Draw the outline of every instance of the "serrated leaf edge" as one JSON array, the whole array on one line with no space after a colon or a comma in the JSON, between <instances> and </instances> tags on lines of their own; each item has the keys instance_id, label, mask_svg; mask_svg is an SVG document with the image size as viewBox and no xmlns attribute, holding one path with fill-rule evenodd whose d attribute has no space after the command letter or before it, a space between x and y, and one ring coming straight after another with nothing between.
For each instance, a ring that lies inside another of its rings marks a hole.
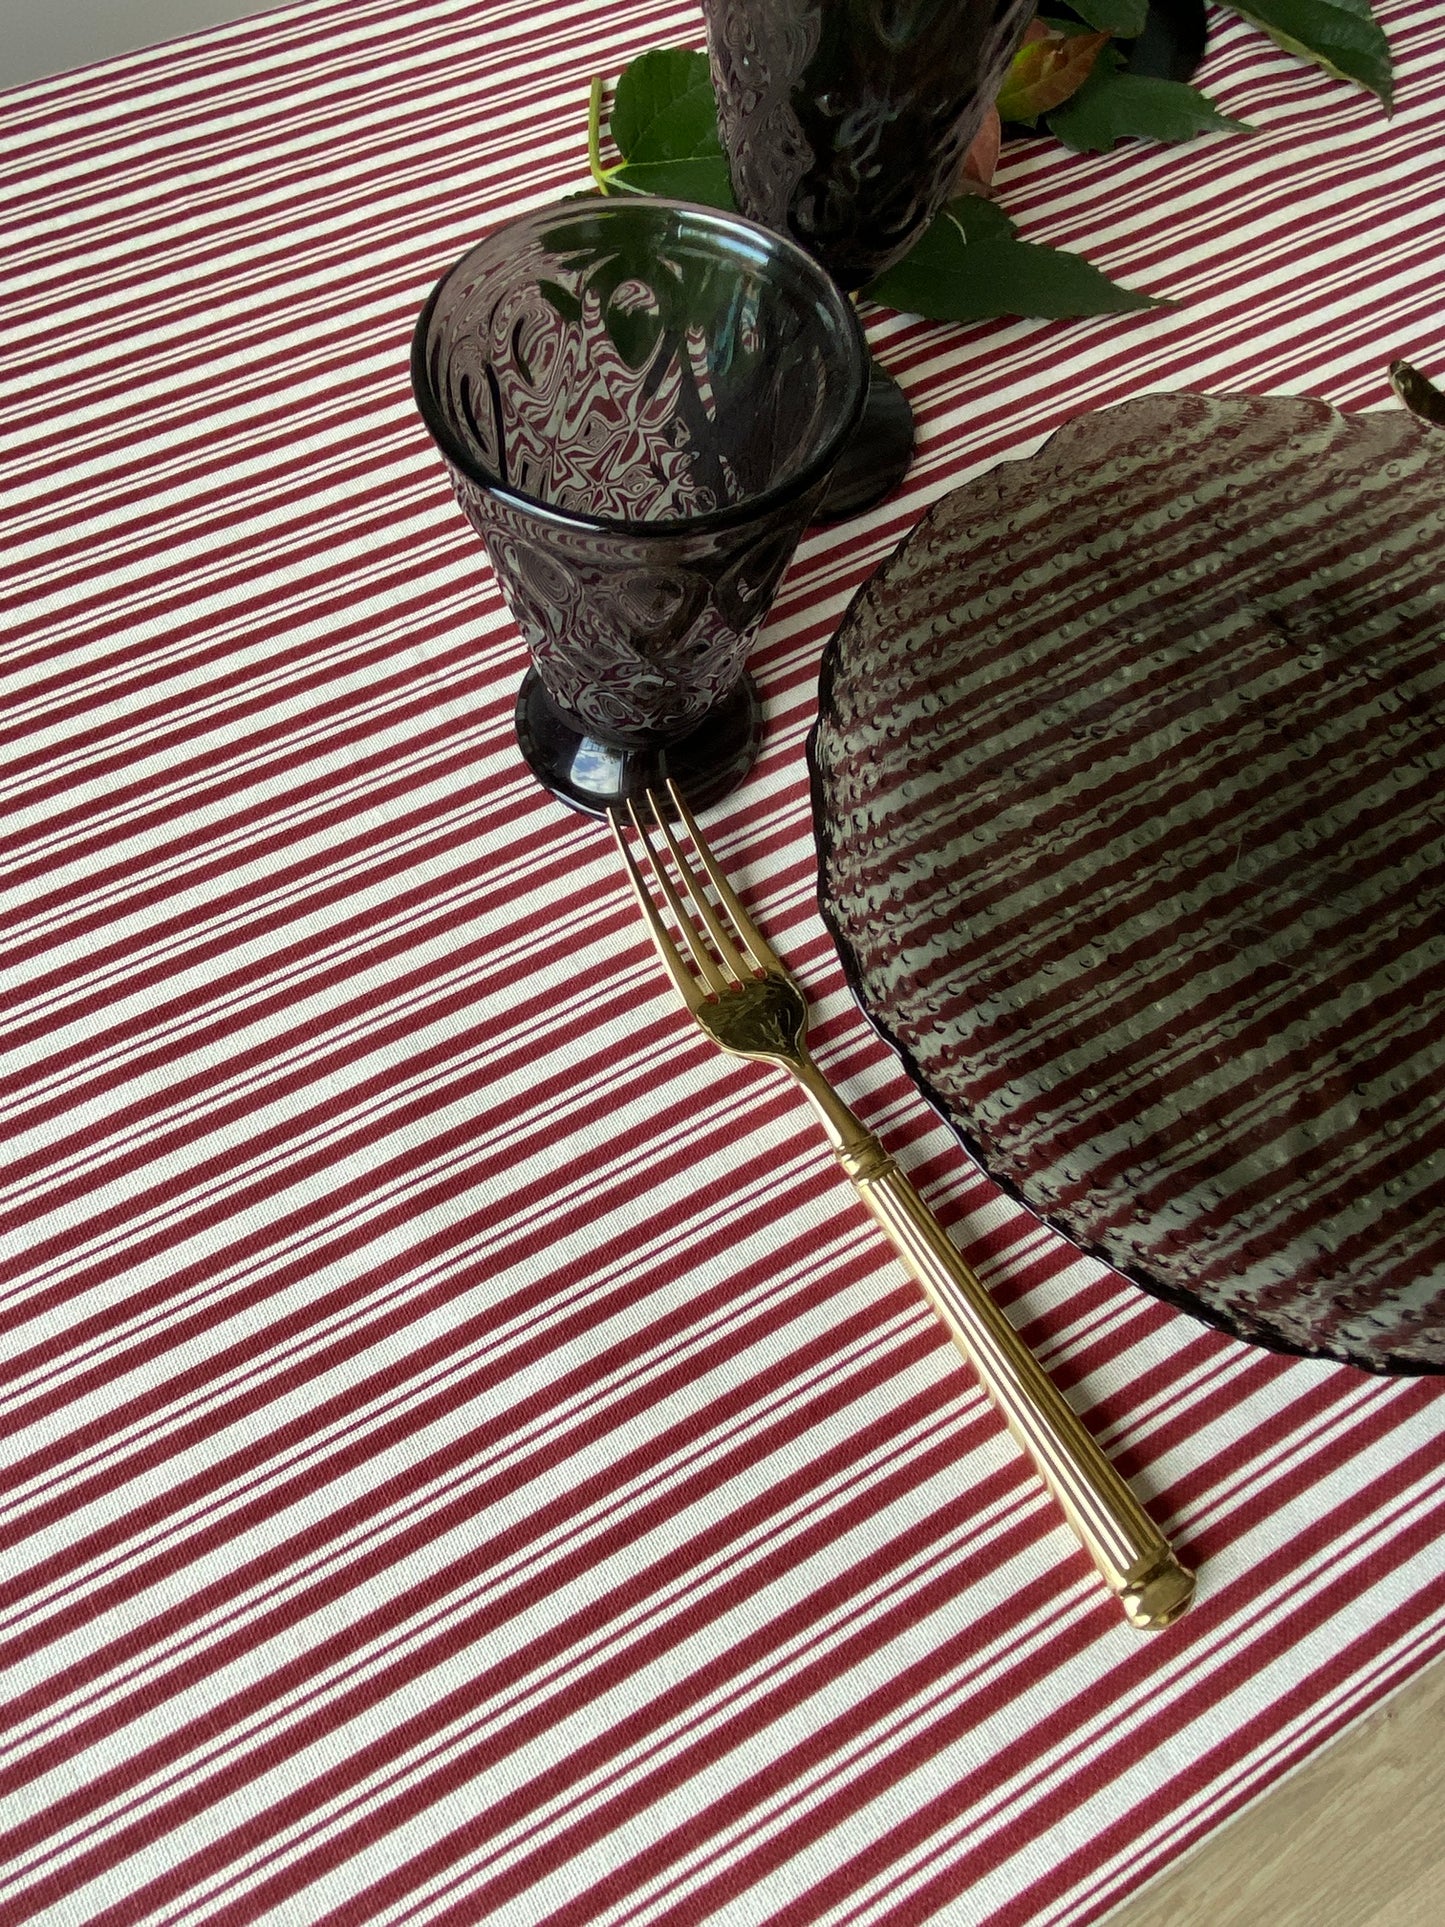
<instances>
[{"instance_id":1,"label":"serrated leaf edge","mask_svg":"<svg viewBox=\"0 0 1445 1927\"><path fill-rule=\"evenodd\" d=\"M1300 41L1262 18L1238 0L1220 0L1220 3L1258 29L1283 50L1303 59L1341 81L1364 90L1381 100L1388 118L1394 112L1392 60L1387 37L1381 32L1385 43L1388 78L1383 86L1377 86L1360 75L1352 74L1336 65L1326 54ZM1379 24L1372 11L1368 19L1378 28Z\"/></svg>"}]
</instances>

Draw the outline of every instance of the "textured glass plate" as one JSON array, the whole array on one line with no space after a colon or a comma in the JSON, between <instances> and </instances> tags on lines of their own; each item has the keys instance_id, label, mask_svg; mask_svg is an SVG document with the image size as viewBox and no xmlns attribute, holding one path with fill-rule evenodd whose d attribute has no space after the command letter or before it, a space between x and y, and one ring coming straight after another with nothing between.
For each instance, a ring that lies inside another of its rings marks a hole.
<instances>
[{"instance_id":1,"label":"textured glass plate","mask_svg":"<svg viewBox=\"0 0 1445 1927\"><path fill-rule=\"evenodd\" d=\"M1392 1371L1445 1370L1445 441L1402 413L1343 416L1312 400L1152 396L1068 424L1031 460L1008 463L943 499L857 596L825 658L818 723L810 743L824 910L861 1003L990 1174L1066 1235L1154 1291L1249 1340Z\"/></svg>"}]
</instances>

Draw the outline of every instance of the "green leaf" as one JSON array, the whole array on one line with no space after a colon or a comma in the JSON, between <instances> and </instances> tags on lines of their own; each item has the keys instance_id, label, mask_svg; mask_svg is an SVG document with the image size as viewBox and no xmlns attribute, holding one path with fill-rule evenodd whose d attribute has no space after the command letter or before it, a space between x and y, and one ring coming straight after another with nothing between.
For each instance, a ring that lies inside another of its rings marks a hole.
<instances>
[{"instance_id":1,"label":"green leaf","mask_svg":"<svg viewBox=\"0 0 1445 1927\"><path fill-rule=\"evenodd\" d=\"M557 283L543 278L538 278L536 286L557 313L570 322L577 322L582 316L581 304L573 293Z\"/></svg>"},{"instance_id":2,"label":"green leaf","mask_svg":"<svg viewBox=\"0 0 1445 1927\"><path fill-rule=\"evenodd\" d=\"M624 361L631 369L642 369L652 357L663 330L663 322L657 313L645 307L627 308L613 301L606 307L604 321L609 336Z\"/></svg>"},{"instance_id":3,"label":"green leaf","mask_svg":"<svg viewBox=\"0 0 1445 1927\"><path fill-rule=\"evenodd\" d=\"M618 80L609 124L612 138L625 161L641 163L663 162L721 154L716 111L706 54L684 49L662 49L645 53L630 64Z\"/></svg>"},{"instance_id":4,"label":"green leaf","mask_svg":"<svg viewBox=\"0 0 1445 1927\"><path fill-rule=\"evenodd\" d=\"M966 321L1012 316L1058 318L1127 312L1161 305L1154 298L1119 286L1079 255L1017 240L1013 222L994 204L972 195L955 200L938 216L906 258L864 291L865 297L899 310L939 320Z\"/></svg>"},{"instance_id":5,"label":"green leaf","mask_svg":"<svg viewBox=\"0 0 1445 1927\"><path fill-rule=\"evenodd\" d=\"M991 240L1007 240L1017 236L1017 225L1000 204L981 196L959 196L948 204L939 218L947 218L969 243Z\"/></svg>"},{"instance_id":6,"label":"green leaf","mask_svg":"<svg viewBox=\"0 0 1445 1927\"><path fill-rule=\"evenodd\" d=\"M1001 119L1031 123L1041 114L1046 114L1074 94L1086 81L1098 58L1107 57L1109 50L1108 35L1035 22L1035 28L1016 53L995 101Z\"/></svg>"},{"instance_id":7,"label":"green leaf","mask_svg":"<svg viewBox=\"0 0 1445 1927\"><path fill-rule=\"evenodd\" d=\"M1149 0L1071 0L1073 10L1087 26L1125 38L1134 38L1143 33L1147 20Z\"/></svg>"},{"instance_id":8,"label":"green leaf","mask_svg":"<svg viewBox=\"0 0 1445 1927\"><path fill-rule=\"evenodd\" d=\"M1112 48L1074 96L1046 117L1050 131L1075 152L1107 152L1121 139L1137 136L1165 142L1182 142L1202 132L1250 131L1245 124L1220 114L1204 95L1186 84L1121 71Z\"/></svg>"},{"instance_id":9,"label":"green leaf","mask_svg":"<svg viewBox=\"0 0 1445 1927\"><path fill-rule=\"evenodd\" d=\"M726 210L735 209L726 159L719 155L714 157L687 158L669 161L628 163L608 176L610 189L691 201Z\"/></svg>"},{"instance_id":10,"label":"green leaf","mask_svg":"<svg viewBox=\"0 0 1445 1927\"><path fill-rule=\"evenodd\" d=\"M1312 61L1336 77L1359 83L1377 95L1389 109L1392 105L1393 74L1388 40L1372 14L1370 0L1224 0L1231 9L1260 28L1287 51Z\"/></svg>"},{"instance_id":11,"label":"green leaf","mask_svg":"<svg viewBox=\"0 0 1445 1927\"><path fill-rule=\"evenodd\" d=\"M548 229L548 246L564 268L585 279L587 293L599 302L606 330L621 357L632 368L643 368L652 358L670 322L688 298L688 288L675 266L657 257L652 247L640 236L619 236L605 214L580 211L575 216ZM547 299L566 319L577 320L583 311L577 298L556 282L540 283Z\"/></svg>"}]
</instances>

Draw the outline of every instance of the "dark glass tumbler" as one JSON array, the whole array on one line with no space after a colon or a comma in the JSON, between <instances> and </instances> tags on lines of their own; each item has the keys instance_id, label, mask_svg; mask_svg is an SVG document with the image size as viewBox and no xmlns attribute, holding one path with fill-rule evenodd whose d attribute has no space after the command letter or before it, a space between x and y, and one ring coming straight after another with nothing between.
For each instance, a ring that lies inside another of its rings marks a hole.
<instances>
[{"instance_id":1,"label":"dark glass tumbler","mask_svg":"<svg viewBox=\"0 0 1445 1927\"><path fill-rule=\"evenodd\" d=\"M953 191L963 164L1035 10L1035 0L703 0L720 127L735 198L743 213L800 242L848 291L864 287L908 253ZM828 500L833 514L854 513L890 492L906 471L914 443L911 411L895 383L874 364L867 419Z\"/></svg>"},{"instance_id":2,"label":"dark glass tumbler","mask_svg":"<svg viewBox=\"0 0 1445 1927\"><path fill-rule=\"evenodd\" d=\"M422 312L413 341L412 380L418 407L445 460L461 510L482 539L532 658L517 704L518 741L535 774L562 800L593 814L669 774L700 808L741 781L758 750L762 716L744 661L786 566L860 414L867 386L867 353L849 301L797 244L738 217L655 198L578 200L537 210L482 239L440 280Z\"/></svg>"}]
</instances>

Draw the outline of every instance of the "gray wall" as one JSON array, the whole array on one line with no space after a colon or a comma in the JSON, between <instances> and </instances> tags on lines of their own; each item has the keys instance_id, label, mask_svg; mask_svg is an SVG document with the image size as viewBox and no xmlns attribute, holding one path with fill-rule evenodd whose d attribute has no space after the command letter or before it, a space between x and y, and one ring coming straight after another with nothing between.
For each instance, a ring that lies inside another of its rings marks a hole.
<instances>
[{"instance_id":1,"label":"gray wall","mask_svg":"<svg viewBox=\"0 0 1445 1927\"><path fill-rule=\"evenodd\" d=\"M285 0L0 0L0 87L11 87L24 81L66 71L118 54L143 48L217 24L270 10Z\"/></svg>"}]
</instances>

